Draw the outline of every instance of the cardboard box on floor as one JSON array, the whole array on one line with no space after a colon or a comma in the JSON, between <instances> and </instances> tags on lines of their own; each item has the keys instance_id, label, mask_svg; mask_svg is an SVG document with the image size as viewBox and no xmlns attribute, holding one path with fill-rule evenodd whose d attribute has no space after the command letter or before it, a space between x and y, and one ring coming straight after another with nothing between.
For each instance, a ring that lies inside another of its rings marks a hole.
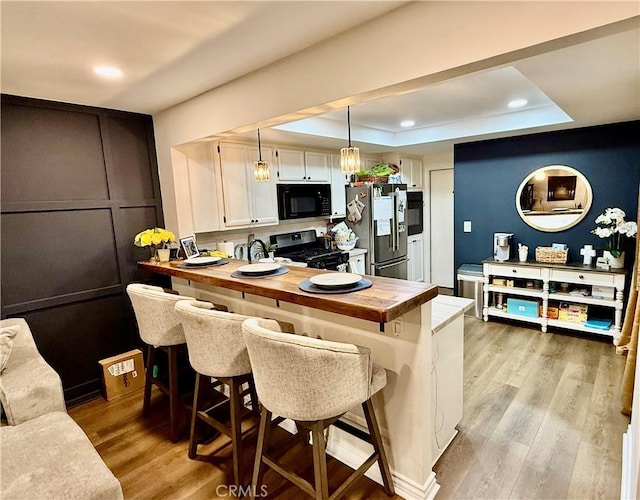
<instances>
[{"instance_id":1,"label":"cardboard box on floor","mask_svg":"<svg viewBox=\"0 0 640 500\"><path fill-rule=\"evenodd\" d=\"M145 381L145 375L142 351L138 349L134 350L101 360L99 362L101 369L101 375L103 390L103 395L107 401L130 393L144 387Z\"/></svg>"}]
</instances>

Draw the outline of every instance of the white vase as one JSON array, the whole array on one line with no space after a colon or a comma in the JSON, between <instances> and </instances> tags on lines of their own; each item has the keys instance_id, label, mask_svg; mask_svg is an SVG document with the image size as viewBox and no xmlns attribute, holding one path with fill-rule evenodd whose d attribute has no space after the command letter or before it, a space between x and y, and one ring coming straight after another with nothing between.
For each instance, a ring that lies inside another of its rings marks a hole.
<instances>
[{"instance_id":1,"label":"white vase","mask_svg":"<svg viewBox=\"0 0 640 500\"><path fill-rule=\"evenodd\" d=\"M169 262L170 256L170 249L157 249L157 254L159 258L159 262Z\"/></svg>"},{"instance_id":2,"label":"white vase","mask_svg":"<svg viewBox=\"0 0 640 500\"><path fill-rule=\"evenodd\" d=\"M603 256L607 261L612 269L616 269L623 268L624 264L625 252L621 252L620 257L615 257L608 251L604 249Z\"/></svg>"}]
</instances>

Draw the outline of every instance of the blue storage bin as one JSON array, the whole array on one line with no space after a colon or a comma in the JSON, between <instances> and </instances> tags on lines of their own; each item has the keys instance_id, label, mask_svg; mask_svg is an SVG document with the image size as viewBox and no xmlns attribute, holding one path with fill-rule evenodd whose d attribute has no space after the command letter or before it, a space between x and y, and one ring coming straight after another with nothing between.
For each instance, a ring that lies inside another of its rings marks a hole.
<instances>
[{"instance_id":1,"label":"blue storage bin","mask_svg":"<svg viewBox=\"0 0 640 500\"><path fill-rule=\"evenodd\" d=\"M516 298L507 298L507 312L510 314L535 318L539 317L539 301L518 299Z\"/></svg>"}]
</instances>

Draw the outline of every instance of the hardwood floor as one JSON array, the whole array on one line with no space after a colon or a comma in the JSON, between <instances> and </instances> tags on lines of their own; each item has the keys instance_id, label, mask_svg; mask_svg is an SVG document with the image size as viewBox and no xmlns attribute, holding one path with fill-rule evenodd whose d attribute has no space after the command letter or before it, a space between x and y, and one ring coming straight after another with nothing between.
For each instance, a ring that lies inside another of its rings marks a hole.
<instances>
[{"instance_id":1,"label":"hardwood floor","mask_svg":"<svg viewBox=\"0 0 640 500\"><path fill-rule=\"evenodd\" d=\"M514 498L558 499L619 498L622 436L629 421L619 410L619 391L625 358L616 355L611 344L592 339L557 333L547 334L515 324L482 321L468 316L465 321L464 416L457 436L434 468L440 488L437 499ZM175 445L168 438L168 403L159 392L154 392L152 415L142 419L142 391L108 402L101 399L70 409L69 413L85 431L104 460L120 481L126 499L229 498L226 485L233 483L229 446L218 453L220 459L190 460L187 456L187 434ZM304 498L304 494L272 471L268 471L264 478L269 498L295 499ZM296 443L282 458L311 480L313 470L309 448ZM363 477L345 499L388 499L377 484ZM350 474L350 468L329 458L330 491ZM255 437L246 446L246 469L251 471ZM215 449L224 443L224 438L217 438L206 448ZM284 442L289 436L281 431L280 438Z\"/></svg>"},{"instance_id":2,"label":"hardwood floor","mask_svg":"<svg viewBox=\"0 0 640 500\"><path fill-rule=\"evenodd\" d=\"M543 499L578 499L597 498L616 499L620 497L622 437L630 420L620 412L619 393L625 358L617 355L611 343L565 334L545 334L536 329L508 323L484 322L475 318L465 317L464 417L459 426L459 434L434 468L441 488L436 498Z\"/></svg>"}]
</instances>

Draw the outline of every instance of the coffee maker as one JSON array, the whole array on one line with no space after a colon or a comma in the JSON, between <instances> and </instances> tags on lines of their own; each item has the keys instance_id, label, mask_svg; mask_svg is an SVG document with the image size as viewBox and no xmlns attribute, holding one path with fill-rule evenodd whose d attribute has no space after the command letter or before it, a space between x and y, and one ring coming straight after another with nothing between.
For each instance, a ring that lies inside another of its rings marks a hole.
<instances>
[{"instance_id":1,"label":"coffee maker","mask_svg":"<svg viewBox=\"0 0 640 500\"><path fill-rule=\"evenodd\" d=\"M507 261L510 259L511 241L513 234L511 233L494 233L493 239L494 247L494 261Z\"/></svg>"}]
</instances>

